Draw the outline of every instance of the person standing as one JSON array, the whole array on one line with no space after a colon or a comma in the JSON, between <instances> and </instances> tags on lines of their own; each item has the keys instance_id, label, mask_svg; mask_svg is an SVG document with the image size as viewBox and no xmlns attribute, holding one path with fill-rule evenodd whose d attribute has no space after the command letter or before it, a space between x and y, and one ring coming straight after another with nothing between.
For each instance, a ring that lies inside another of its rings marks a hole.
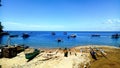
<instances>
[{"instance_id":1,"label":"person standing","mask_svg":"<svg viewBox=\"0 0 120 68\"><path fill-rule=\"evenodd\" d=\"M66 47L64 50L64 57L68 57L68 51Z\"/></svg>"}]
</instances>

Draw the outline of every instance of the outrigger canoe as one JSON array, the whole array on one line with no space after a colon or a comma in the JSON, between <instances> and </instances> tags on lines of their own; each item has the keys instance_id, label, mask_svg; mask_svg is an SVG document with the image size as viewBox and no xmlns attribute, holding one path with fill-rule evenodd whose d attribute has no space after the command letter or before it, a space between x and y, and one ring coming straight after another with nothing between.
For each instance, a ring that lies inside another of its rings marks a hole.
<instances>
[{"instance_id":1,"label":"outrigger canoe","mask_svg":"<svg viewBox=\"0 0 120 68\"><path fill-rule=\"evenodd\" d=\"M37 49L35 49L34 52L30 53L26 53L25 56L26 59L31 60L41 52Z\"/></svg>"}]
</instances>

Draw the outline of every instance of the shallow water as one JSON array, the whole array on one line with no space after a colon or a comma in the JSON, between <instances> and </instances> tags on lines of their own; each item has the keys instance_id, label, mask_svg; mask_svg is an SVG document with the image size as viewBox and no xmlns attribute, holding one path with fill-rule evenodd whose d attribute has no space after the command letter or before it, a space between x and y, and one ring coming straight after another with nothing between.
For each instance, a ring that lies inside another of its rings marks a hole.
<instances>
[{"instance_id":1,"label":"shallow water","mask_svg":"<svg viewBox=\"0 0 120 68\"><path fill-rule=\"evenodd\" d=\"M105 32L100 31L102 32L94 31L66 31L67 33L67 35L64 35L64 31L55 31L55 34L57 35L52 35L51 32L53 31L8 31L11 35L15 34L19 35L19 37L13 38L12 37L10 41L11 43L10 42L11 45L16 44L22 44L29 45L29 46L37 48L38 47L45 47L49 48L62 47L72 47L80 45L102 45L117 46L117 48L120 44L120 38L118 39L112 39L111 36L112 34L119 33L120 35L120 32L114 32L116 31L108 32L103 31ZM3 46L3 44L5 45L7 44L8 36L4 36L3 38L0 38L1 41L0 42ZM31 36L29 38L23 39L22 37L22 33L27 33ZM71 34L75 34L78 36L75 38L69 38L69 39L67 38L69 34L70 36ZM101 36L99 37L91 37L92 34L98 34ZM60 38L62 39L62 42L59 42L58 44L57 39Z\"/></svg>"}]
</instances>

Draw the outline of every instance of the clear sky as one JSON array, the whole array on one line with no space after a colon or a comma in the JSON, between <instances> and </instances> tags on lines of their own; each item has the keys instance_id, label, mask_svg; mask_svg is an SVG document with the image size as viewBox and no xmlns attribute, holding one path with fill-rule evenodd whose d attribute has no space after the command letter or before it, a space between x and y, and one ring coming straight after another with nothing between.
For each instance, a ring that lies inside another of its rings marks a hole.
<instances>
[{"instance_id":1,"label":"clear sky","mask_svg":"<svg viewBox=\"0 0 120 68\"><path fill-rule=\"evenodd\" d=\"M120 0L2 0L2 7L0 7L0 22L1 20L3 27L4 25L4 30L26 30L45 31L119 31L120 29Z\"/></svg>"}]
</instances>

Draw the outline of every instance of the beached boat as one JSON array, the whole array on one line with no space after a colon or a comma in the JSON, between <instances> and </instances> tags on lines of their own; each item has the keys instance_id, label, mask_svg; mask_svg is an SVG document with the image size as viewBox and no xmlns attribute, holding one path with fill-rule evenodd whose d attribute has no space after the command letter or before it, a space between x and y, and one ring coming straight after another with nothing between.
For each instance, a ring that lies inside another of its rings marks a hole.
<instances>
[{"instance_id":1,"label":"beached boat","mask_svg":"<svg viewBox=\"0 0 120 68\"><path fill-rule=\"evenodd\" d=\"M24 38L28 38L30 35L27 33L23 33L22 37Z\"/></svg>"},{"instance_id":2,"label":"beached boat","mask_svg":"<svg viewBox=\"0 0 120 68\"><path fill-rule=\"evenodd\" d=\"M23 51L24 51L25 48L22 46L19 45L15 47L17 48L17 53L19 53Z\"/></svg>"},{"instance_id":3,"label":"beached boat","mask_svg":"<svg viewBox=\"0 0 120 68\"><path fill-rule=\"evenodd\" d=\"M7 45L2 46L0 47L1 57L11 58L16 56L18 52L19 53L22 52L22 50L23 52L26 46L22 45L14 44L16 45L11 45L10 42L11 38L18 37L18 35L9 35L7 42Z\"/></svg>"},{"instance_id":4,"label":"beached boat","mask_svg":"<svg viewBox=\"0 0 120 68\"><path fill-rule=\"evenodd\" d=\"M27 48L24 48L28 46L16 45L8 45L10 46L7 45L5 46L0 46L0 57L3 57L10 58L14 57L19 53L25 50Z\"/></svg>"},{"instance_id":5,"label":"beached boat","mask_svg":"<svg viewBox=\"0 0 120 68\"><path fill-rule=\"evenodd\" d=\"M91 55L93 59L97 60L96 53L93 48L90 47L90 55Z\"/></svg>"},{"instance_id":6,"label":"beached boat","mask_svg":"<svg viewBox=\"0 0 120 68\"><path fill-rule=\"evenodd\" d=\"M17 48L12 46L10 47L4 47L2 50L2 56L6 58L11 58L17 56Z\"/></svg>"},{"instance_id":7,"label":"beached boat","mask_svg":"<svg viewBox=\"0 0 120 68\"><path fill-rule=\"evenodd\" d=\"M3 48L4 47L0 46L0 59L2 56Z\"/></svg>"},{"instance_id":8,"label":"beached boat","mask_svg":"<svg viewBox=\"0 0 120 68\"><path fill-rule=\"evenodd\" d=\"M4 57L9 58L15 57L17 54L23 51L27 48L28 48L28 46L18 45L8 45L10 46L6 45L4 46L0 46L0 58Z\"/></svg>"},{"instance_id":9,"label":"beached boat","mask_svg":"<svg viewBox=\"0 0 120 68\"><path fill-rule=\"evenodd\" d=\"M25 56L26 59L31 60L32 59L40 53L41 52L37 49L34 49L34 52L30 53L26 53Z\"/></svg>"}]
</instances>

